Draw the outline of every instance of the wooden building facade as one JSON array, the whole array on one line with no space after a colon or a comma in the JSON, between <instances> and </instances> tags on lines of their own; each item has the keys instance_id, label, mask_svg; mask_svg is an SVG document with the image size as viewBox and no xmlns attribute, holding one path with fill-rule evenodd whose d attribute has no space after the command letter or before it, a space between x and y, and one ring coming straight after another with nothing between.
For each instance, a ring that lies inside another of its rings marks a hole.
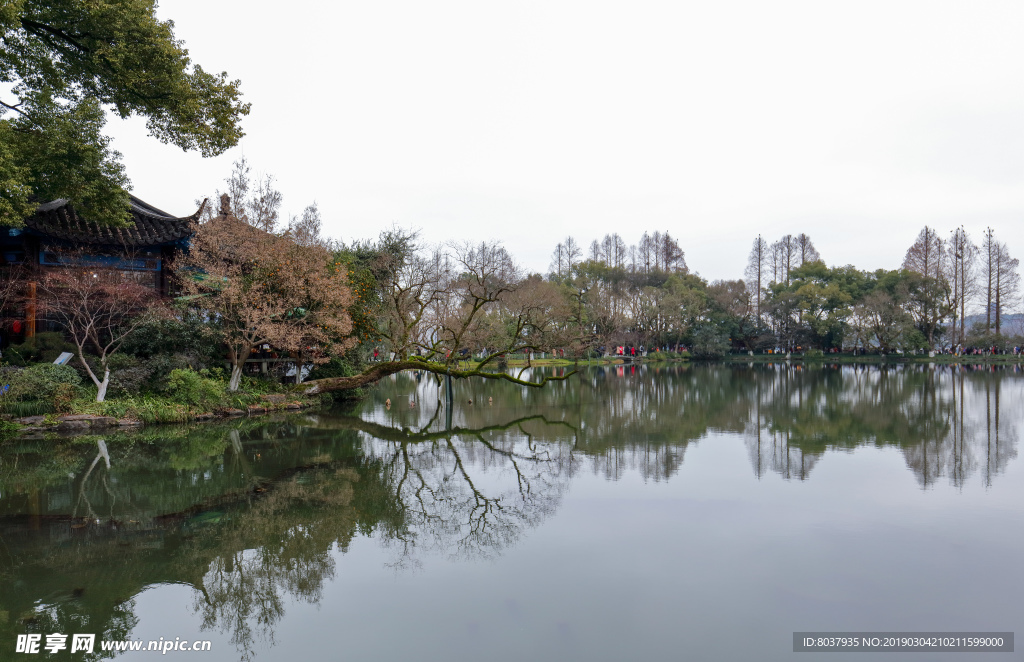
<instances>
[{"instance_id":1,"label":"wooden building facade","mask_svg":"<svg viewBox=\"0 0 1024 662\"><path fill-rule=\"evenodd\" d=\"M49 330L47 321L37 318L36 286L47 270L75 264L85 268L117 270L152 289L155 296L168 296L171 283L168 264L177 250L187 248L189 240L196 230L203 207L188 217L175 217L131 196L131 220L125 227L112 227L81 218L68 200L62 199L40 205L22 228L0 227L0 278L24 280L21 296L0 313L0 347L21 342L38 332Z\"/></svg>"}]
</instances>

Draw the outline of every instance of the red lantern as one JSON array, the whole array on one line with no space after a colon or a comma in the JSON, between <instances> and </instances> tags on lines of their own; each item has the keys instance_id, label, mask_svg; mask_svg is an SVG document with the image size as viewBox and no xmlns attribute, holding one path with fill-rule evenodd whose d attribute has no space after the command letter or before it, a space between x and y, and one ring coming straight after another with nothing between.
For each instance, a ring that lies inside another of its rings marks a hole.
<instances>
[{"instance_id":1,"label":"red lantern","mask_svg":"<svg viewBox=\"0 0 1024 662\"><path fill-rule=\"evenodd\" d=\"M19 320L17 320L13 322L12 329L15 334L21 333L22 327L22 322Z\"/></svg>"}]
</instances>

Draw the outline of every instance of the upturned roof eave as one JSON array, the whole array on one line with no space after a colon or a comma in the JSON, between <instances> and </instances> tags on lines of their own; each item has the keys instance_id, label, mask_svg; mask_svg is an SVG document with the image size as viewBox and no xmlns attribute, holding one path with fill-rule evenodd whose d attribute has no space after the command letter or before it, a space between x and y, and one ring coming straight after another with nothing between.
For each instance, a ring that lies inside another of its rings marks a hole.
<instances>
[{"instance_id":1,"label":"upturned roof eave","mask_svg":"<svg viewBox=\"0 0 1024 662\"><path fill-rule=\"evenodd\" d=\"M206 199L193 214L183 217L174 217L131 195L131 223L124 227L103 226L82 218L75 211L73 205L67 199L59 199L39 205L35 214L26 221L23 231L31 235L63 244L84 245L119 248L127 247L144 248L158 248L170 246L182 246L195 232L199 218L207 203Z\"/></svg>"}]
</instances>

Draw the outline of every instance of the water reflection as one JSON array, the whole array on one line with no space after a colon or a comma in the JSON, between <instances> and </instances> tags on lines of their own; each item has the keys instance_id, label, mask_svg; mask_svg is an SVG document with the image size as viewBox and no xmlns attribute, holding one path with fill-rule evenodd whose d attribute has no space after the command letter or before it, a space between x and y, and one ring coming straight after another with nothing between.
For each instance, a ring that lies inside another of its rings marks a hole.
<instances>
[{"instance_id":1,"label":"water reflection","mask_svg":"<svg viewBox=\"0 0 1024 662\"><path fill-rule=\"evenodd\" d=\"M492 557L516 541L523 532L554 512L574 470L576 456L569 445L540 440L529 430L564 429L564 423L552 423L539 415L515 419L507 423L473 428L456 427L442 431L400 429L355 417L332 420L326 426L363 432L362 454L380 468L380 481L388 487L388 499L394 500L401 515L401 526L386 531L383 539L401 551L395 562L400 565L414 563L417 549L442 552L457 557Z\"/></svg>"},{"instance_id":2,"label":"water reflection","mask_svg":"<svg viewBox=\"0 0 1024 662\"><path fill-rule=\"evenodd\" d=\"M183 583L196 589L193 607L206 628L228 633L242 659L249 659L258 648L273 644L275 627L290 600L319 603L324 585L336 574L334 550L344 553L355 535L373 536L393 551L393 566L416 566L420 553L441 551L459 558L496 555L555 509L573 471L572 447L535 441L526 430L529 425L549 425L537 416L477 429L456 429L442 434L388 428L356 418L311 416L278 423L197 429L179 439L149 444L138 438L112 441L111 466L100 464L82 440L60 447L58 457L79 453L80 472L61 478L66 461L53 466L43 445L24 444L4 462L3 493L17 493L5 500L0 535L6 544L0 565L0 582L18 589L0 596L0 622L12 637L19 632L95 632L105 639L125 638L135 625L132 597L153 584ZM190 470L173 469L167 455L189 458Z\"/></svg>"},{"instance_id":3,"label":"water reflection","mask_svg":"<svg viewBox=\"0 0 1024 662\"><path fill-rule=\"evenodd\" d=\"M193 427L157 428L101 439L17 440L0 449L0 586L0 637L5 642L24 632L93 632L101 639L127 639L137 624L135 597L149 586L176 583L194 588L193 610L207 629L225 632L243 660L274 643L275 628L293 602L320 603L325 585L337 576L339 558L357 538L370 537L387 550L387 562L398 570L417 566L427 553L459 560L497 557L556 511L576 474L586 472L616 480L631 470L649 481L667 481L679 472L689 444L721 432L744 440L756 478L775 473L789 479L808 480L822 456L867 445L897 448L920 485L930 487L946 479L962 490L975 475L988 487L1015 457L1024 383L1017 371L934 366L848 367L779 365L623 367L585 371L579 378L535 390L508 384L456 383L453 411L444 411L437 382L405 373L383 383L349 415L325 413Z\"/></svg>"},{"instance_id":4,"label":"water reflection","mask_svg":"<svg viewBox=\"0 0 1024 662\"><path fill-rule=\"evenodd\" d=\"M547 428L536 433L549 442L571 442L580 462L594 472L614 480L633 470L654 481L668 479L679 471L688 444L714 432L742 434L757 478L771 471L786 478L804 480L828 450L846 450L865 445L898 447L921 485L927 487L944 478L961 487L979 471L986 486L1015 458L1024 382L1024 376L1016 366L906 365L847 365L778 363L723 366L617 366L582 371L578 379L548 385L544 390L527 389L510 384L457 384L454 420L461 426L483 425L495 418L494 406L507 414L542 413L550 421L564 422L566 429ZM417 381L408 375L395 375L361 411L361 416L386 424L421 429L438 429L433 407L442 391L429 379ZM391 411L379 405L388 397L417 402L419 406Z\"/></svg>"},{"instance_id":5,"label":"water reflection","mask_svg":"<svg viewBox=\"0 0 1024 662\"><path fill-rule=\"evenodd\" d=\"M1000 420L1000 395L1005 386L1019 397L1021 389L1019 372L956 366L909 366L802 369L780 367L758 379L744 434L754 472L759 477L769 470L798 480L807 479L818 460L830 449L848 449L863 445L897 446L922 487L927 487L944 477L960 488L981 467L986 487L1016 455L1017 426ZM1016 407L1012 419L1018 420Z\"/></svg>"}]
</instances>

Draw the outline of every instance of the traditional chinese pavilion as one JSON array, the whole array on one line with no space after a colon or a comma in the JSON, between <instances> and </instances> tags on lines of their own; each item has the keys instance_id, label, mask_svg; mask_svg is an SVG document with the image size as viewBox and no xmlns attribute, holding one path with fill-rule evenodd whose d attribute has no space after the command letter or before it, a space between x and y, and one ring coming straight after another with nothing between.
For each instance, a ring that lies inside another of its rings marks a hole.
<instances>
[{"instance_id":1,"label":"traditional chinese pavilion","mask_svg":"<svg viewBox=\"0 0 1024 662\"><path fill-rule=\"evenodd\" d=\"M6 312L3 328L4 344L20 341L35 334L37 323L35 312L35 284L47 269L63 266L73 250L75 259L91 266L130 272L134 280L153 288L155 296L167 295L170 281L167 270L168 263L175 251L186 248L206 202L192 216L175 217L132 196L130 200L131 220L125 227L111 227L80 217L71 202L61 199L40 205L34 215L27 219L21 228L0 227L0 278L7 277L11 269L25 269L27 280L24 304Z\"/></svg>"}]
</instances>

